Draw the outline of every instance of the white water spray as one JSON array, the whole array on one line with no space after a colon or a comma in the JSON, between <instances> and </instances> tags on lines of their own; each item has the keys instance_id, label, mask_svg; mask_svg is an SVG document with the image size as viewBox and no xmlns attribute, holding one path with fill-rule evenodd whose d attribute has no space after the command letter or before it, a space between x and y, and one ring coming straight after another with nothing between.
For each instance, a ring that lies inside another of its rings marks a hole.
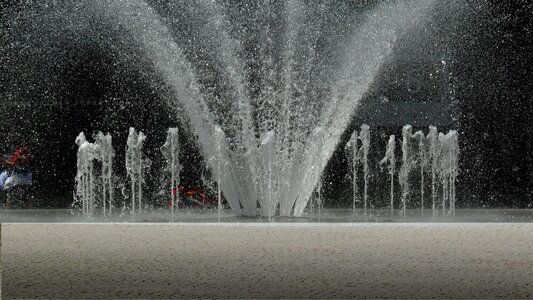
<instances>
[{"instance_id":1,"label":"white water spray","mask_svg":"<svg viewBox=\"0 0 533 300\"><path fill-rule=\"evenodd\" d=\"M405 125L402 129L402 165L399 174L399 181L402 191L402 215L405 219L407 205L409 194L409 176L412 166L412 153L411 147L412 129L412 125Z\"/></svg>"},{"instance_id":2,"label":"white water spray","mask_svg":"<svg viewBox=\"0 0 533 300\"><path fill-rule=\"evenodd\" d=\"M198 37L199 42L214 43L215 63L224 71L214 75L225 82L224 86L231 90L235 97L220 97L237 104L226 110L214 110L201 82L203 78L197 59L188 57L183 45L175 42L175 35L167 26L180 18L164 17L143 0L127 0L121 1L103 0L83 5L81 10L85 14L110 23L110 28L121 28L120 42L125 42L136 48L174 95L168 105L177 112L185 114L198 140L202 156L207 159L217 156L213 142L220 128L224 138L220 143L221 162L212 169L217 176L225 197L235 214L257 215L257 199L268 199L274 210L279 206L281 215L301 216L319 181L329 158L335 150L340 138L358 105L394 47L395 42L410 26L422 20L434 1L422 1L395 3L382 2L364 16L359 26L336 45L325 45L338 53L344 53L345 57L324 65L316 58L322 32L313 15L321 16L321 10L314 12L316 6L295 0L285 5L288 25L286 31L277 30L276 19L269 23L271 34L259 35L258 63L268 72L258 74L258 86L246 86L249 61L240 56L239 42L232 40L226 30L225 19L211 0L198 2L213 22L198 22L209 39ZM270 129L275 131L273 169L268 169L273 178L270 182L271 189L260 189L262 174L257 174L261 162L258 135L261 139ZM321 144L323 154L318 166L314 160L316 150L314 130L318 126L328 133ZM270 51L260 46L264 43L275 46L279 32L282 36L282 51ZM261 119L255 116L263 115L269 126L253 128ZM261 9L276 11L273 1L265 5L259 5ZM323 86L313 88L316 81L323 82ZM331 72L321 72L322 67L331 68ZM263 190L267 192L267 196L254 194ZM272 107L264 105L263 100L273 103ZM262 95L253 100L255 91ZM307 17L311 26L303 22Z\"/></svg>"},{"instance_id":3,"label":"white water spray","mask_svg":"<svg viewBox=\"0 0 533 300\"><path fill-rule=\"evenodd\" d=\"M388 162L389 163L388 168L388 172L390 175L390 205L391 217L395 216L394 215L394 180L396 160L395 153L396 144L395 135L390 135L386 148L385 156L380 162L380 166Z\"/></svg>"},{"instance_id":4,"label":"white water spray","mask_svg":"<svg viewBox=\"0 0 533 300\"><path fill-rule=\"evenodd\" d=\"M323 162L324 158L323 150L324 134L321 127L317 127L315 130L315 136L316 154L316 158L317 166L321 166ZM319 178L317 183L316 192L317 196L316 200L318 209L318 216L320 221L321 213L321 209L323 205L322 200L322 187L323 183L322 180L322 176L320 168L318 167L316 172L320 173L318 174Z\"/></svg>"},{"instance_id":5,"label":"white water spray","mask_svg":"<svg viewBox=\"0 0 533 300\"><path fill-rule=\"evenodd\" d=\"M142 191L144 180L144 171L150 165L150 161L143 157L143 145L146 137L141 130L138 134L135 129L136 128L130 127L127 140L126 153L126 171L130 179L131 191L131 211L134 216L135 214L136 201L138 204L138 212L142 214Z\"/></svg>"},{"instance_id":6,"label":"white water spray","mask_svg":"<svg viewBox=\"0 0 533 300\"><path fill-rule=\"evenodd\" d=\"M429 132L427 138L429 145L429 160L431 171L431 183L432 189L431 187L432 195L432 212L434 218L437 212L436 213L436 208L437 190L436 192L437 178L436 178L438 171L440 150L438 136L438 129L434 126L429 126Z\"/></svg>"},{"instance_id":7,"label":"white water spray","mask_svg":"<svg viewBox=\"0 0 533 300\"><path fill-rule=\"evenodd\" d=\"M85 135L82 131L75 140L75 142L78 146L77 159L77 172L75 180L76 182L76 196L82 203L82 215L92 215L95 203L95 190L94 167L94 161L97 155L97 146L87 141Z\"/></svg>"},{"instance_id":8,"label":"white water spray","mask_svg":"<svg viewBox=\"0 0 533 300\"><path fill-rule=\"evenodd\" d=\"M98 131L94 136L97 153L96 158L101 164L102 196L103 213L106 217L106 206L109 210L109 215L113 214L112 213L114 190L113 181L113 160L115 156L115 152L112 145L112 137L109 133L105 135L102 132Z\"/></svg>"},{"instance_id":9,"label":"white water spray","mask_svg":"<svg viewBox=\"0 0 533 300\"><path fill-rule=\"evenodd\" d=\"M448 214L453 215L455 214L455 183L458 172L458 158L459 154L458 135L457 131L451 130L447 134L439 133L438 139L439 141L441 151L440 155L439 176L442 186L442 205L443 217L446 213L446 202L448 202L449 207Z\"/></svg>"},{"instance_id":10,"label":"white water spray","mask_svg":"<svg viewBox=\"0 0 533 300\"><path fill-rule=\"evenodd\" d=\"M426 138L421 130L416 132L413 136L414 139L418 140L418 157L420 169L420 185L421 205L421 215L424 215L424 173L425 169L428 164L426 144Z\"/></svg>"},{"instance_id":11,"label":"white water spray","mask_svg":"<svg viewBox=\"0 0 533 300\"><path fill-rule=\"evenodd\" d=\"M357 177L357 172L359 161L358 148L359 150L358 143L358 133L356 129L352 134L350 139L345 148L345 153L348 163L350 171L352 178L352 183L353 199L352 208L355 216L356 208L357 196L358 192Z\"/></svg>"},{"instance_id":12,"label":"white water spray","mask_svg":"<svg viewBox=\"0 0 533 300\"><path fill-rule=\"evenodd\" d=\"M363 164L364 180L364 215L367 216L368 196L368 182L369 172L368 157L370 146L370 127L365 124L361 125L361 130L359 134L359 140L361 140L362 146L360 147L358 156L361 158Z\"/></svg>"},{"instance_id":13,"label":"white water spray","mask_svg":"<svg viewBox=\"0 0 533 300\"><path fill-rule=\"evenodd\" d=\"M169 172L171 176L170 184L171 198L171 213L174 214L174 206L178 207L179 203L179 192L180 176L181 166L179 160L180 147L179 140L179 134L178 128L169 128L167 132L167 136L166 141L160 149L167 163L166 168L167 172Z\"/></svg>"}]
</instances>

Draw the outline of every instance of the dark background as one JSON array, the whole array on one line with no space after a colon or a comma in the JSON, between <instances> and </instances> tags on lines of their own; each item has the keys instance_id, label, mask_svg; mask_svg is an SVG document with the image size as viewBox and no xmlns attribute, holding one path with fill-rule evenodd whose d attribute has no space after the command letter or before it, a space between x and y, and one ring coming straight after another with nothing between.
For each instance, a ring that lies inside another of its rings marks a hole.
<instances>
[{"instance_id":1,"label":"dark background","mask_svg":"<svg viewBox=\"0 0 533 300\"><path fill-rule=\"evenodd\" d=\"M361 111L356 114L324 175L326 206L348 206L351 190L342 149L351 131L369 120L361 119L362 111L371 112L379 110L384 97L392 102L444 102L449 104L447 114L451 121L439 127L442 131L452 128L459 129L461 151L457 206L463 207L533 207L533 178L532 35L533 6L526 1L495 1L440 1L426 28L398 42L390 62L383 67L376 81L362 102ZM128 127L133 126L145 132L149 138L146 147L147 155L155 160L150 179L155 190L160 180L158 147L164 143L166 127L182 125L164 105L165 99L171 96L163 85L154 84L155 73L137 50L129 48L111 35L92 34L72 36L60 26L48 27L34 20L35 14L18 14L26 9L26 1L4 1L0 6L0 141L4 141L8 132L15 133L20 143L29 145L32 151L36 195L46 195L40 207L65 207L71 203L76 161L75 137L81 130L89 134L95 130L112 133L117 154L115 170L122 175L124 148ZM371 193L380 196L387 193L386 175L376 164L383 154L388 134L401 137L401 125L383 127L373 126ZM201 186L202 160L191 137L182 136L183 183L192 186ZM355 1L346 1L338 8L345 13L374 5L376 1L369 1L362 5ZM446 77L431 78L442 56L449 61ZM62 40L52 47L44 46L52 39ZM106 23L101 23L96 32L106 32ZM384 195L374 202L375 206L387 201ZM115 34L120 34L120 28L111 28ZM130 66L133 60L137 68L133 71ZM428 128L426 123L414 129Z\"/></svg>"}]
</instances>

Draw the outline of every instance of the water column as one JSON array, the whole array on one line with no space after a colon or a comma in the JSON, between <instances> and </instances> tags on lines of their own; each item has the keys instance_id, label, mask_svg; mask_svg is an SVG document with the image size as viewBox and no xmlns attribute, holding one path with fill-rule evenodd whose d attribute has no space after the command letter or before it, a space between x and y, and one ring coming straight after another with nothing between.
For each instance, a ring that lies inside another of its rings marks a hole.
<instances>
[{"instance_id":1,"label":"water column","mask_svg":"<svg viewBox=\"0 0 533 300\"><path fill-rule=\"evenodd\" d=\"M102 182L102 193L103 213L106 217L106 202L109 201L109 214L111 215L112 211L113 199L113 189L114 189L112 180L113 170L113 159L115 156L115 152L112 145L112 137L109 133L105 135L102 132L98 131L94 136L96 147L97 145L97 154L96 159L101 162L102 168L101 172Z\"/></svg>"},{"instance_id":2,"label":"water column","mask_svg":"<svg viewBox=\"0 0 533 300\"><path fill-rule=\"evenodd\" d=\"M421 211L422 217L424 214L424 170L428 163L427 161L426 148L426 137L425 137L423 132L422 131L418 131L412 136L417 140L418 140L419 161L420 167L420 174L421 178L420 181L421 203Z\"/></svg>"},{"instance_id":3,"label":"water column","mask_svg":"<svg viewBox=\"0 0 533 300\"><path fill-rule=\"evenodd\" d=\"M396 143L395 139L395 135L390 135L386 148L385 156L380 162L380 166L388 162L389 166L388 168L390 176L390 209L391 213L390 216L393 217L394 215L394 179L396 159L395 154Z\"/></svg>"},{"instance_id":4,"label":"water column","mask_svg":"<svg viewBox=\"0 0 533 300\"><path fill-rule=\"evenodd\" d=\"M364 215L367 216L368 196L368 179L369 171L368 160L368 156L370 145L370 129L368 125L365 124L361 125L361 130L359 136L360 141L361 139L362 145L359 150L359 156L362 160L364 168Z\"/></svg>"},{"instance_id":5,"label":"water column","mask_svg":"<svg viewBox=\"0 0 533 300\"><path fill-rule=\"evenodd\" d=\"M219 222L221 218L222 204L222 187L223 183L222 181L224 177L224 167L225 162L223 154L224 145L225 141L225 137L224 133L220 127L216 126L215 129L215 135L214 133L215 143L216 157L210 158L215 162L210 164L213 171L213 173L216 172L215 176L217 177L217 216Z\"/></svg>"},{"instance_id":6,"label":"water column","mask_svg":"<svg viewBox=\"0 0 533 300\"><path fill-rule=\"evenodd\" d=\"M77 173L75 178L76 184L76 195L79 200L81 197L82 207L82 215L88 215L92 214L93 210L95 195L94 189L95 189L93 169L94 169L94 161L97 154L97 146L87 141L84 133L82 131L75 140L75 142L78 146L77 159Z\"/></svg>"},{"instance_id":7,"label":"water column","mask_svg":"<svg viewBox=\"0 0 533 300\"><path fill-rule=\"evenodd\" d=\"M405 219L406 214L407 200L409 194L409 182L408 182L410 170L412 166L411 149L412 127L411 125L405 125L402 129L402 138L403 136L402 144L402 165L399 174L399 181L402 191L402 214Z\"/></svg>"},{"instance_id":8,"label":"water column","mask_svg":"<svg viewBox=\"0 0 533 300\"><path fill-rule=\"evenodd\" d=\"M167 132L167 136L166 141L160 149L162 153L165 158L167 164L166 169L171 175L170 187L171 195L171 213L174 214L174 207L177 206L176 198L179 202L179 197L177 197L179 192L180 176L181 166L179 162L179 156L180 148L179 139L178 128L169 128Z\"/></svg>"},{"instance_id":9,"label":"water column","mask_svg":"<svg viewBox=\"0 0 533 300\"><path fill-rule=\"evenodd\" d=\"M449 132L450 148L449 147L450 162L450 172L449 170L450 176L450 203L451 213L454 217L455 215L456 189L455 184L459 169L459 149L458 132L454 130Z\"/></svg>"},{"instance_id":10,"label":"water column","mask_svg":"<svg viewBox=\"0 0 533 300\"><path fill-rule=\"evenodd\" d=\"M142 213L142 185L144 181L143 174L145 168L149 166L149 160L143 158L143 144L146 138L146 137L141 130L138 134L135 129L136 128L130 127L127 140L126 153L126 169L127 173L130 178L131 190L131 204L132 214L135 215L135 202L138 202L139 213ZM136 189L138 190L136 194Z\"/></svg>"},{"instance_id":11,"label":"water column","mask_svg":"<svg viewBox=\"0 0 533 300\"><path fill-rule=\"evenodd\" d=\"M440 158L439 175L442 187L442 216L446 216L446 203L448 199L448 194L449 196L448 190L449 186L448 181L448 166L449 162L448 161L449 157L447 151L448 150L447 137L440 131L438 137L440 152Z\"/></svg>"},{"instance_id":12,"label":"water column","mask_svg":"<svg viewBox=\"0 0 533 300\"><path fill-rule=\"evenodd\" d=\"M316 165L314 166L320 166L322 165L323 155L323 146L324 134L321 127L317 127L315 130L315 142L317 146L316 159ZM320 221L321 214L322 200L321 196L322 182L322 178L321 174L318 174L319 179L318 180L316 189L317 195L318 216ZM320 172L320 168L316 168L315 172Z\"/></svg>"},{"instance_id":13,"label":"water column","mask_svg":"<svg viewBox=\"0 0 533 300\"><path fill-rule=\"evenodd\" d=\"M353 204L352 208L355 216L358 190L357 179L357 170L359 162L358 147L358 133L356 129L352 134L350 139L345 148L345 155L348 161L349 166L352 177L353 200Z\"/></svg>"},{"instance_id":14,"label":"water column","mask_svg":"<svg viewBox=\"0 0 533 300\"><path fill-rule=\"evenodd\" d=\"M266 189L266 193L264 192L259 193L262 199L260 199L263 212L263 215L267 214L270 222L273 214L275 214L277 205L276 201L273 196L277 194L275 190L275 182L273 174L274 170L274 149L275 135L274 131L268 131L262 139L261 144L261 155L263 160L262 164L263 172L264 176L260 180L266 181L261 184L259 188ZM264 197L267 197L266 202Z\"/></svg>"},{"instance_id":15,"label":"water column","mask_svg":"<svg viewBox=\"0 0 533 300\"><path fill-rule=\"evenodd\" d=\"M448 134L439 133L440 154L439 175L442 186L442 205L443 217L446 212L446 202L449 202L449 214L454 216L455 210L455 183L458 170L458 156L459 152L458 139L458 132L452 129Z\"/></svg>"},{"instance_id":16,"label":"water column","mask_svg":"<svg viewBox=\"0 0 533 300\"><path fill-rule=\"evenodd\" d=\"M436 199L437 195L436 188L437 181L436 177L438 172L439 162L439 152L440 150L438 138L438 129L434 126L429 126L429 132L427 138L429 145L429 158L428 158L431 169L431 174L432 196L432 209L433 217L437 216L436 215Z\"/></svg>"}]
</instances>

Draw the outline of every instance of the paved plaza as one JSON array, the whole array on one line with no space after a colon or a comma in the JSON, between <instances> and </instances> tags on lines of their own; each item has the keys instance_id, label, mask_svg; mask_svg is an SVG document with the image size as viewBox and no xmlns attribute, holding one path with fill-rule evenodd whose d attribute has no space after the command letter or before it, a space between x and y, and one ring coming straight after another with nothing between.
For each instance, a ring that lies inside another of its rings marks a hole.
<instances>
[{"instance_id":1,"label":"paved plaza","mask_svg":"<svg viewBox=\"0 0 533 300\"><path fill-rule=\"evenodd\" d=\"M233 223L211 224L204 223L172 224L2 224L3 297L8 298L285 298L381 298L385 297L416 298L438 297L443 298L529 298L533 297L533 224L428 223L396 224L375 223L371 224L321 223L293 224Z\"/></svg>"}]
</instances>

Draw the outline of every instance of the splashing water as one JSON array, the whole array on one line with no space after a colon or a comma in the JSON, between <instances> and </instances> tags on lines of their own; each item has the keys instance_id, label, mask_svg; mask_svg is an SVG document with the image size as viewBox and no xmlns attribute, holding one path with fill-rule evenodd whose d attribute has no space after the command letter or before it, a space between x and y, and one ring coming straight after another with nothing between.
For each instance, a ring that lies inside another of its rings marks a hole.
<instances>
[{"instance_id":1,"label":"splashing water","mask_svg":"<svg viewBox=\"0 0 533 300\"><path fill-rule=\"evenodd\" d=\"M427 161L426 148L426 138L423 132L420 130L413 135L414 140L418 140L418 161L420 168L420 194L421 199L420 203L421 210L421 214L424 215L424 175L425 169L428 163Z\"/></svg>"},{"instance_id":2,"label":"splashing water","mask_svg":"<svg viewBox=\"0 0 533 300\"><path fill-rule=\"evenodd\" d=\"M95 133L94 138L97 151L96 159L101 163L101 173L102 195L103 214L106 216L106 202L108 202L109 214L110 216L112 214L113 200L114 193L113 178L113 160L115 156L115 152L112 145L112 137L109 133L105 135L99 131Z\"/></svg>"},{"instance_id":3,"label":"splashing water","mask_svg":"<svg viewBox=\"0 0 533 300\"><path fill-rule=\"evenodd\" d=\"M436 188L437 180L436 178L438 170L439 158L439 150L440 152L438 137L438 129L434 126L429 126L429 132L427 136L427 139L429 143L429 160L431 169L432 203L432 213L434 217L436 214L436 201L437 193Z\"/></svg>"},{"instance_id":4,"label":"splashing water","mask_svg":"<svg viewBox=\"0 0 533 300\"><path fill-rule=\"evenodd\" d=\"M353 196L352 194L353 199L352 208L355 216L356 210L356 206L358 190L357 179L357 170L359 162L358 147L358 132L354 130L349 141L345 147L345 154L348 161L348 166L349 164L350 171L352 178L352 186Z\"/></svg>"},{"instance_id":5,"label":"splashing water","mask_svg":"<svg viewBox=\"0 0 533 300\"><path fill-rule=\"evenodd\" d=\"M364 215L367 216L368 196L368 180L369 172L368 159L368 155L370 148L370 129L368 125L365 124L361 125L361 130L359 135L359 139L361 140L362 145L359 151L359 156L363 164L364 168Z\"/></svg>"},{"instance_id":6,"label":"splashing water","mask_svg":"<svg viewBox=\"0 0 533 300\"><path fill-rule=\"evenodd\" d=\"M449 214L454 215L455 213L455 183L458 170L458 158L459 154L458 133L454 130L450 130L447 134L439 133L438 141L439 141L441 151L440 156L440 161L439 176L441 180L443 196L442 197L442 207L443 215L446 215L446 201L449 205Z\"/></svg>"},{"instance_id":7,"label":"splashing water","mask_svg":"<svg viewBox=\"0 0 533 300\"><path fill-rule=\"evenodd\" d=\"M386 164L388 162L389 164L388 168L388 172L390 175L390 209L391 213L390 216L393 217L394 215L394 180L396 164L396 159L395 152L396 146L395 135L390 135L386 148L386 153L384 158L380 161L380 165Z\"/></svg>"},{"instance_id":8,"label":"splashing water","mask_svg":"<svg viewBox=\"0 0 533 300\"><path fill-rule=\"evenodd\" d=\"M130 178L131 194L131 211L134 216L135 212L136 200L138 203L138 214L142 213L143 205L142 206L144 175L145 171L150 165L150 161L143 156L143 145L146 137L142 131L138 133L132 126L129 130L129 134L127 139L126 152L126 160L125 162L127 174Z\"/></svg>"},{"instance_id":9,"label":"splashing water","mask_svg":"<svg viewBox=\"0 0 533 300\"><path fill-rule=\"evenodd\" d=\"M83 215L92 215L95 204L95 189L94 166L94 161L96 158L98 149L96 145L87 141L85 134L81 132L74 141L78 145L77 160L77 172L75 180L76 182L76 195L75 204L79 199L82 204L82 211Z\"/></svg>"},{"instance_id":10,"label":"splashing water","mask_svg":"<svg viewBox=\"0 0 533 300\"><path fill-rule=\"evenodd\" d=\"M178 189L180 182L180 176L181 166L179 160L180 145L179 142L178 128L169 128L167 132L167 136L166 141L162 147L161 146L161 151L165 159L167 164L166 169L171 175L170 185L171 197L171 212L173 215L175 205L179 205L176 200L176 196L180 194Z\"/></svg>"},{"instance_id":11,"label":"splashing water","mask_svg":"<svg viewBox=\"0 0 533 300\"><path fill-rule=\"evenodd\" d=\"M405 217L407 205L409 194L409 176L412 166L411 142L412 134L412 125L405 125L402 129L402 165L399 174L399 181L402 191L402 213L403 217Z\"/></svg>"},{"instance_id":12,"label":"splashing water","mask_svg":"<svg viewBox=\"0 0 533 300\"><path fill-rule=\"evenodd\" d=\"M160 4L152 6L141 0L83 2L69 11L79 11L81 24L91 18L108 23L125 32L116 38L141 51L143 60L150 62L150 66L171 93L168 105L197 138L200 150L230 207L236 214L250 216L260 213L270 217L278 213L283 216L301 216L314 191L319 187L322 174L354 112L395 45L396 40L410 27L422 21L435 1L418 1L384 2L359 17L343 19L329 8L337 3L324 1L317 5L297 0L282 2L259 2L238 12L214 1L202 0ZM140 136L128 140L128 175L131 179L132 211L135 212L135 200L142 208L142 160L137 146ZM251 55L243 49L253 44ZM345 21L356 19L348 27ZM197 19L210 21L189 23Z\"/></svg>"}]
</instances>

